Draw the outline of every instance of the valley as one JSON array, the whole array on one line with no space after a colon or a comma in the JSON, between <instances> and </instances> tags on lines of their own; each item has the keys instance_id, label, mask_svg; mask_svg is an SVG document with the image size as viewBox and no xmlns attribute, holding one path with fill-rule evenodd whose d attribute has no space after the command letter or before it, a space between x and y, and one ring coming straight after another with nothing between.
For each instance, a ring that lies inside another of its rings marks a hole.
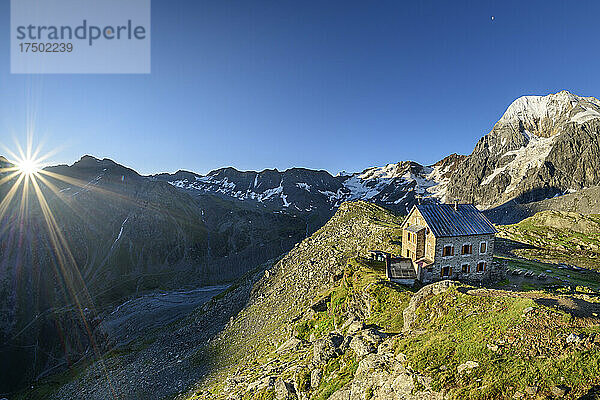
<instances>
[{"instance_id":1,"label":"valley","mask_svg":"<svg viewBox=\"0 0 600 400\"><path fill-rule=\"evenodd\" d=\"M156 396L181 399L360 398L367 393L382 399L398 396L417 399L468 398L479 399L542 396L577 399L593 394L599 382L595 365L600 355L600 318L598 314L599 278L585 282L572 271L546 280L515 281L507 271L518 268L535 271L535 267L563 271L557 264L545 264L523 258L499 256L497 262L506 264L507 278L492 288L476 288L450 280L412 289L386 280L382 263L370 261L359 255L373 248L397 252L396 238L402 217L367 202L345 203L325 226L298 245L289 254L250 273L186 317L161 329L148 330L125 347L92 364L53 389L51 381L41 382L41 387L26 394L33 399L45 392L49 398L104 398L113 390L125 398Z\"/></svg>"},{"instance_id":2,"label":"valley","mask_svg":"<svg viewBox=\"0 0 600 400\"><path fill-rule=\"evenodd\" d=\"M0 392L12 399L319 399L387 399L594 398L598 390L600 264L599 141L600 101L561 92L545 96L527 96L517 99L468 156L451 155L429 166L408 160L335 176L326 171L295 168L286 170L240 171L228 166L205 174L183 171L144 176L111 160L85 156L73 164L45 168L39 187L48 207L41 207L37 193L20 189L10 200L10 184L0 186L2 201L0 304L4 318L0 326L0 346L5 362L0 365ZM383 264L366 260L366 252L375 249L401 255L400 224L415 203L454 202L475 203L499 229L494 261L503 273L502 278L481 288L448 281L410 288L387 281ZM17 181L0 171L6 183ZM54 222L49 224L47 209L51 210ZM2 168L11 165L2 157Z\"/></svg>"}]
</instances>

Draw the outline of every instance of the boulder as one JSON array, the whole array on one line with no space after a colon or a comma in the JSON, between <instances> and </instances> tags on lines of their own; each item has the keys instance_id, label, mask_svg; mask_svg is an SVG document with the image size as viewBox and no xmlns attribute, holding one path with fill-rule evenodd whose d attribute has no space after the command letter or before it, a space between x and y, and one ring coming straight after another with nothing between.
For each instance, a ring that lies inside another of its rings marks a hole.
<instances>
[{"instance_id":1,"label":"boulder","mask_svg":"<svg viewBox=\"0 0 600 400\"><path fill-rule=\"evenodd\" d=\"M583 339L582 335L579 335L572 333L568 335L566 339L566 343L571 344L571 343L576 344L577 344L583 340Z\"/></svg>"},{"instance_id":2,"label":"boulder","mask_svg":"<svg viewBox=\"0 0 600 400\"><path fill-rule=\"evenodd\" d=\"M386 336L385 334L373 328L369 328L360 331L354 336L351 338L349 346L360 359L368 354L377 352L377 348L379 344L383 341Z\"/></svg>"},{"instance_id":3,"label":"boulder","mask_svg":"<svg viewBox=\"0 0 600 400\"><path fill-rule=\"evenodd\" d=\"M489 343L486 345L488 349L494 352L497 352L499 350L499 346L495 344L491 343Z\"/></svg>"},{"instance_id":4,"label":"boulder","mask_svg":"<svg viewBox=\"0 0 600 400\"><path fill-rule=\"evenodd\" d=\"M335 333L330 333L329 335L321 339L319 339L314 342L313 353L313 361L317 364L323 364L331 359L336 357L341 354L340 347L345 339L342 335Z\"/></svg>"},{"instance_id":5,"label":"boulder","mask_svg":"<svg viewBox=\"0 0 600 400\"><path fill-rule=\"evenodd\" d=\"M539 389L538 386L531 385L525 387L525 393L531 396L532 396L536 395Z\"/></svg>"},{"instance_id":6,"label":"boulder","mask_svg":"<svg viewBox=\"0 0 600 400\"><path fill-rule=\"evenodd\" d=\"M377 349L374 344L366 340L360 336L354 336L350 342L350 347L360 359L368 354L375 353Z\"/></svg>"},{"instance_id":7,"label":"boulder","mask_svg":"<svg viewBox=\"0 0 600 400\"><path fill-rule=\"evenodd\" d=\"M410 400L440 400L444 398L443 394L432 391L427 381L409 371L400 360L391 353L386 352L381 354L367 354L360 362L352 382L336 392L329 399L344 400L362 400L366 399L377 400L395 400L399 399Z\"/></svg>"},{"instance_id":8,"label":"boulder","mask_svg":"<svg viewBox=\"0 0 600 400\"><path fill-rule=\"evenodd\" d=\"M458 373L460 374L464 372L469 373L471 373L473 369L479 367L478 363L474 361L467 361L457 367Z\"/></svg>"},{"instance_id":9,"label":"boulder","mask_svg":"<svg viewBox=\"0 0 600 400\"><path fill-rule=\"evenodd\" d=\"M347 333L350 335L354 334L359 331L363 329L364 329L364 323L361 321L353 321L348 327Z\"/></svg>"},{"instance_id":10,"label":"boulder","mask_svg":"<svg viewBox=\"0 0 600 400\"><path fill-rule=\"evenodd\" d=\"M278 378L275 383L275 398L278 400L296 400L297 398L296 393L294 389L293 384L286 382L280 378Z\"/></svg>"},{"instance_id":11,"label":"boulder","mask_svg":"<svg viewBox=\"0 0 600 400\"><path fill-rule=\"evenodd\" d=\"M319 369L314 369L311 373L311 380L310 382L313 389L317 388L320 385L322 377L322 371Z\"/></svg>"},{"instance_id":12,"label":"boulder","mask_svg":"<svg viewBox=\"0 0 600 400\"><path fill-rule=\"evenodd\" d=\"M276 351L278 353L284 353L298 349L302 343L303 342L299 339L294 337L292 337L282 344Z\"/></svg>"},{"instance_id":13,"label":"boulder","mask_svg":"<svg viewBox=\"0 0 600 400\"><path fill-rule=\"evenodd\" d=\"M550 390L552 395L557 398L561 398L565 396L569 390L569 388L565 386L559 385L561 386L552 386Z\"/></svg>"}]
</instances>

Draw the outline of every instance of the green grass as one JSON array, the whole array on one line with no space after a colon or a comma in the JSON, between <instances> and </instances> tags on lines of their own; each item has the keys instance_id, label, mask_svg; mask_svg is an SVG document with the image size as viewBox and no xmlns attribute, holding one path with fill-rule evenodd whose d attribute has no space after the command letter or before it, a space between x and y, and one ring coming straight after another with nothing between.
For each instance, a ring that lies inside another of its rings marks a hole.
<instances>
[{"instance_id":1,"label":"green grass","mask_svg":"<svg viewBox=\"0 0 600 400\"><path fill-rule=\"evenodd\" d=\"M388 332L393 333L401 332L403 324L402 310L407 306L411 295L412 289L388 281L385 277L385 264L354 258L350 263L354 265L353 281L356 285L353 289L357 292L363 292L368 294L371 300L371 309L372 313L371 317L367 319L367 323L378 325Z\"/></svg>"},{"instance_id":2,"label":"green grass","mask_svg":"<svg viewBox=\"0 0 600 400\"><path fill-rule=\"evenodd\" d=\"M527 320L522 311L536 305L531 299L507 297L479 297L462 294L453 289L443 294L433 297L418 309L418 318L413 328L425 330L424 334L401 339L397 345L397 351L405 354L411 366L434 379L432 385L437 390L449 390L453 399L483 399L510 398L517 389L530 385L536 385L547 392L552 385L567 384L575 391L583 393L591 384L600 382L599 350L597 346L585 350L563 349L559 336L572 332L599 332L598 326L584 328L576 324L569 318L562 318L560 314L541 307L540 315L533 321ZM475 361L480 365L469 374L458 374L457 367L467 361ZM556 343L535 356L530 355L534 345L541 343ZM516 337L516 345L502 345L506 337ZM500 342L500 349L497 353L489 349L486 345Z\"/></svg>"},{"instance_id":3,"label":"green grass","mask_svg":"<svg viewBox=\"0 0 600 400\"><path fill-rule=\"evenodd\" d=\"M322 382L310 399L321 400L326 400L334 393L352 380L358 367L358 363L352 351L347 351L343 356L330 360L324 368Z\"/></svg>"},{"instance_id":4,"label":"green grass","mask_svg":"<svg viewBox=\"0 0 600 400\"><path fill-rule=\"evenodd\" d=\"M363 297L367 295L370 303L371 317L367 319L366 323L377 325L389 333L397 333L401 331L403 324L402 311L407 305L413 290L386 280L383 269L379 263L360 258L352 258L347 263L341 283L323 295L329 295L331 299L327 311L315 313L313 318L301 321L295 325L295 330L299 338L308 340L313 333L317 338L333 330L345 322L344 317L345 313L354 303L357 296Z\"/></svg>"},{"instance_id":5,"label":"green grass","mask_svg":"<svg viewBox=\"0 0 600 400\"><path fill-rule=\"evenodd\" d=\"M600 275L594 272L588 271L574 271L567 269L558 268L557 265L548 263L505 256L495 256L496 261L504 263L511 270L519 269L533 271L535 274L544 273L550 278L559 278L568 281L570 285L586 287L594 291L600 291ZM530 287L521 287L522 290L533 290L541 288L547 285L555 285L557 282L550 279L550 281L540 281ZM547 272L549 270L552 272Z\"/></svg>"},{"instance_id":6,"label":"green grass","mask_svg":"<svg viewBox=\"0 0 600 400\"><path fill-rule=\"evenodd\" d=\"M249 392L244 395L243 400L274 400L275 398L275 393L273 389L266 388L256 392Z\"/></svg>"},{"instance_id":7,"label":"green grass","mask_svg":"<svg viewBox=\"0 0 600 400\"><path fill-rule=\"evenodd\" d=\"M498 226L502 237L533 246L533 249L516 249L514 253L527 258L535 258L554 263L562 262L596 270L600 268L600 226L597 215L582 215L571 213L563 213L552 211L544 211L513 225Z\"/></svg>"}]
</instances>

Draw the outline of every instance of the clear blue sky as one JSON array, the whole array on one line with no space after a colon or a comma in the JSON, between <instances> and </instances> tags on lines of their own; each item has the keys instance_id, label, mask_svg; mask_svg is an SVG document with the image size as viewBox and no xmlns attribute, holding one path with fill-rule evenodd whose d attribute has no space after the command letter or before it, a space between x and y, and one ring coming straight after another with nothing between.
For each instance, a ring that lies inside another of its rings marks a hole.
<instances>
[{"instance_id":1,"label":"clear blue sky","mask_svg":"<svg viewBox=\"0 0 600 400\"><path fill-rule=\"evenodd\" d=\"M469 154L477 140L488 132L514 98L527 94L545 94L566 89L581 95L600 97L598 27L599 1L528 1L302 1L152 0L152 75L9 75L9 0L0 0L0 142L11 145L12 135L24 140L27 121L34 121L36 138L45 138L44 150L60 148L50 161L72 163L85 153L110 158L145 173L186 169L201 172L224 166L250 169L302 167L351 171L408 159L430 164L452 152Z\"/></svg>"}]
</instances>

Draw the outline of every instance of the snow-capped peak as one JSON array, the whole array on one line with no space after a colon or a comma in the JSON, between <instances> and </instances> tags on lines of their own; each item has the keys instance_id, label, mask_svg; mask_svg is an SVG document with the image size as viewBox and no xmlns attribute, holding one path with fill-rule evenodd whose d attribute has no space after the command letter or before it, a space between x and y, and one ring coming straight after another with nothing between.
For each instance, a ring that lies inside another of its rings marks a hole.
<instances>
[{"instance_id":1,"label":"snow-capped peak","mask_svg":"<svg viewBox=\"0 0 600 400\"><path fill-rule=\"evenodd\" d=\"M388 164L382 167L372 167L365 170L357 176L359 178L364 180L380 178L381 179L389 179L401 177L405 174L408 166L404 163L396 163L394 164Z\"/></svg>"},{"instance_id":2,"label":"snow-capped peak","mask_svg":"<svg viewBox=\"0 0 600 400\"><path fill-rule=\"evenodd\" d=\"M517 120L540 119L546 117L552 118L563 112L568 111L584 99L565 91L545 96L522 96L515 100L508 108L500 120L500 122L511 122Z\"/></svg>"},{"instance_id":3,"label":"snow-capped peak","mask_svg":"<svg viewBox=\"0 0 600 400\"><path fill-rule=\"evenodd\" d=\"M521 131L526 130L539 137L551 137L561 132L561 124L573 122L582 124L594 119L600 118L600 101L593 97L583 97L575 95L567 91L561 92L544 96L524 96L517 99L510 105L498 123L500 125L508 125Z\"/></svg>"}]
</instances>

